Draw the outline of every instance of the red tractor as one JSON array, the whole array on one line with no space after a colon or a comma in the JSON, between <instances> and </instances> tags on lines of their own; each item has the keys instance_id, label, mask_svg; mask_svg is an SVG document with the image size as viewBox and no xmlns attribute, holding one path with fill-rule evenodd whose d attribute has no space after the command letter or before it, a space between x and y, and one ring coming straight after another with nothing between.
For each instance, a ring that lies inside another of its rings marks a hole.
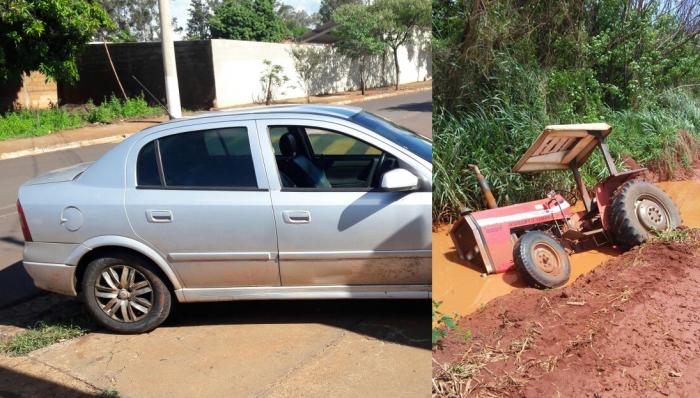
<instances>
[{"instance_id":1,"label":"red tractor","mask_svg":"<svg viewBox=\"0 0 700 398\"><path fill-rule=\"evenodd\" d=\"M450 234L460 257L483 268L488 274L505 272L516 266L532 286L543 288L552 288L564 285L569 280L570 268L568 254L594 244L598 246L611 242L623 247L638 245L657 232L675 229L681 222L679 211L669 196L654 184L638 179L647 169L618 172L604 140L611 133L611 127L604 123L547 126L514 167L513 172L529 172L571 169L584 209L576 212L571 208L577 199L576 195L561 191L553 191L544 199L502 207L497 207L487 183L476 166L469 165L474 169L489 209L481 211L463 210L460 219L453 225ZM596 148L600 148L610 176L598 183L590 194L578 170Z\"/></svg>"}]
</instances>

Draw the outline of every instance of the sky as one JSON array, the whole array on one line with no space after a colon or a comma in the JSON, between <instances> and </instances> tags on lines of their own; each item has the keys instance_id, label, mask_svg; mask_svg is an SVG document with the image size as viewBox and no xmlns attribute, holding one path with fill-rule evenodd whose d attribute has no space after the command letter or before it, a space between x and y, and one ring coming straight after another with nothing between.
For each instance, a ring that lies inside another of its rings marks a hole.
<instances>
[{"instance_id":1,"label":"sky","mask_svg":"<svg viewBox=\"0 0 700 398\"><path fill-rule=\"evenodd\" d=\"M187 10L188 10L190 4L190 0L171 0L171 15L177 19L178 26L186 28L188 16ZM292 6L295 8L304 10L309 14L317 12L320 6L320 0L282 0L281 2ZM175 33L175 39L181 39L182 35Z\"/></svg>"}]
</instances>

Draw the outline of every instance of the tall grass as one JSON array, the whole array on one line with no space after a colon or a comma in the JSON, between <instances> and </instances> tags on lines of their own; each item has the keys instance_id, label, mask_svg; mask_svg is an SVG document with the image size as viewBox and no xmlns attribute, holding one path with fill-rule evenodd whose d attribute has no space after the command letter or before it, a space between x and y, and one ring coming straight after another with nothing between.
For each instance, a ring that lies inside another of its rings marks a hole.
<instances>
[{"instance_id":1,"label":"tall grass","mask_svg":"<svg viewBox=\"0 0 700 398\"><path fill-rule=\"evenodd\" d=\"M80 127L90 123L108 123L122 119L160 114L164 113L160 108L149 106L143 97L131 98L124 101L113 96L109 99L97 106L90 103L83 109L71 111L59 108L33 111L25 110L10 112L0 115L0 140L44 135L61 130Z\"/></svg>"},{"instance_id":2,"label":"tall grass","mask_svg":"<svg viewBox=\"0 0 700 398\"><path fill-rule=\"evenodd\" d=\"M605 121L614 128L608 140L610 150L619 167L624 169L623 160L628 157L643 165L649 165L671 175L680 167L689 166L696 155L693 146L700 137L700 98L679 90L666 91L642 110L606 111L600 116L583 117L584 120L563 120L547 114L547 104L537 86L537 77L523 79L530 83L519 87L517 94L500 92L486 103L482 103L467 111L451 113L437 107L433 116L434 139L433 164L433 219L440 222L451 222L463 205L475 209L483 208L481 193L474 177L467 167L469 163L478 164L488 180L500 205L536 199L541 197L553 188L575 191L575 186L569 172L548 172L528 174L513 173L511 169L544 127L548 124ZM594 154L582 170L587 185L591 186L608 174L600 155ZM687 131L691 144L685 142L683 136L678 134L679 129ZM513 101L513 94L520 97Z\"/></svg>"}]
</instances>

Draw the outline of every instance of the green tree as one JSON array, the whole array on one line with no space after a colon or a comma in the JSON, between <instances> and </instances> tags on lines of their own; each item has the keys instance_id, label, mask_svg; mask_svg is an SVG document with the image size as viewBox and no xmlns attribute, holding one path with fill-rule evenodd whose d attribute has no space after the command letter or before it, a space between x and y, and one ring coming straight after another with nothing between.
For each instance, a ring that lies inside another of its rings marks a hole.
<instances>
[{"instance_id":1,"label":"green tree","mask_svg":"<svg viewBox=\"0 0 700 398\"><path fill-rule=\"evenodd\" d=\"M111 24L108 16L99 4L90 0L9 0L9 4L0 7L0 83L12 79L19 79L22 73L37 70L50 77L71 80L76 79L78 75L75 59L84 45L91 39L100 28L107 27Z\"/></svg>"},{"instance_id":2,"label":"green tree","mask_svg":"<svg viewBox=\"0 0 700 398\"><path fill-rule=\"evenodd\" d=\"M380 29L380 19L375 16L369 7L359 4L348 4L340 7L333 14L333 20L337 25L334 31L334 35L338 38L337 47L338 51L352 60L357 60L360 84L362 95L366 93L367 67L368 63L371 57L381 54L385 47L384 43L379 39Z\"/></svg>"},{"instance_id":3,"label":"green tree","mask_svg":"<svg viewBox=\"0 0 700 398\"><path fill-rule=\"evenodd\" d=\"M429 29L431 25L431 4L430 0L377 0L371 7L376 10L376 14L381 21L380 25L381 29L380 38L392 51L396 75L395 82L395 89L399 90L400 70L398 58L398 49L408 41L416 33L424 31Z\"/></svg>"},{"instance_id":4,"label":"green tree","mask_svg":"<svg viewBox=\"0 0 700 398\"><path fill-rule=\"evenodd\" d=\"M333 20L333 14L335 10L346 4L362 4L362 0L321 0L319 11L320 23L324 24Z\"/></svg>"},{"instance_id":5,"label":"green tree","mask_svg":"<svg viewBox=\"0 0 700 398\"><path fill-rule=\"evenodd\" d=\"M115 25L107 29L100 30L99 38L106 37L108 40L125 42L132 41L150 41L157 40L159 36L159 19L158 0L97 0L105 10Z\"/></svg>"},{"instance_id":6,"label":"green tree","mask_svg":"<svg viewBox=\"0 0 700 398\"><path fill-rule=\"evenodd\" d=\"M291 6L283 3L278 3L276 11L278 16L281 18L287 30L287 34L289 38L292 38L300 36L308 31L312 26L316 25L318 18L318 14L309 15L305 10L298 10Z\"/></svg>"},{"instance_id":7,"label":"green tree","mask_svg":"<svg viewBox=\"0 0 700 398\"><path fill-rule=\"evenodd\" d=\"M289 79L286 75L283 75L283 66L276 64L272 64L271 60L262 60L265 67L260 79L265 97L265 104L269 105L273 102L275 89L283 86Z\"/></svg>"},{"instance_id":8,"label":"green tree","mask_svg":"<svg viewBox=\"0 0 700 398\"><path fill-rule=\"evenodd\" d=\"M295 68L299 77L299 82L304 88L306 95L307 103L310 103L310 96L312 93L312 87L318 73L319 67L326 59L326 53L323 48L309 45L303 46L299 45L292 48L290 52L294 61Z\"/></svg>"},{"instance_id":9,"label":"green tree","mask_svg":"<svg viewBox=\"0 0 700 398\"><path fill-rule=\"evenodd\" d=\"M204 0L192 0L188 12L189 16L187 21L186 38L192 40L201 40L210 38L211 35L209 25L209 19L211 16L211 10L209 4Z\"/></svg>"},{"instance_id":10,"label":"green tree","mask_svg":"<svg viewBox=\"0 0 700 398\"><path fill-rule=\"evenodd\" d=\"M286 29L282 21L276 13L274 7L274 0L224 0L221 4L214 8L214 15L210 20L211 38L219 38L271 42L278 42L286 37Z\"/></svg>"}]
</instances>

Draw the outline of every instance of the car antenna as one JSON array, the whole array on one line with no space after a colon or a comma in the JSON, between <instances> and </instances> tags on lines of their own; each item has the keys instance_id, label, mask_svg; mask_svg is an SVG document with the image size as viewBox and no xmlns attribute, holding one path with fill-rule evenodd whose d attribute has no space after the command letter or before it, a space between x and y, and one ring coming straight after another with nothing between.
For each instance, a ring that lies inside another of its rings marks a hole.
<instances>
[{"instance_id":1,"label":"car antenna","mask_svg":"<svg viewBox=\"0 0 700 398\"><path fill-rule=\"evenodd\" d=\"M168 115L171 120L175 119L164 104L140 81L139 80L136 76L132 75L132 78L149 94L151 98L159 104L165 111Z\"/></svg>"}]
</instances>

